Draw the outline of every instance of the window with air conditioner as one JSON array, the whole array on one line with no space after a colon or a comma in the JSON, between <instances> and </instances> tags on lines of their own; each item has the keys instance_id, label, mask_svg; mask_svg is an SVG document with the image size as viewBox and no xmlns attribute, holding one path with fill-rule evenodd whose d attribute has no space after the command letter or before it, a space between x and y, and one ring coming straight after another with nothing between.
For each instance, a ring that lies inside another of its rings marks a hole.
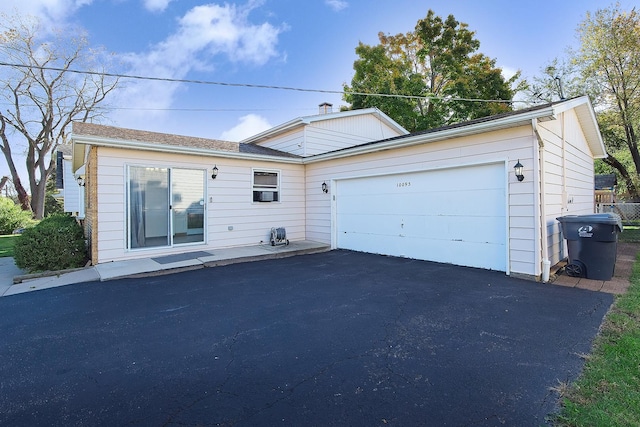
<instances>
[{"instance_id":1,"label":"window with air conditioner","mask_svg":"<svg viewBox=\"0 0 640 427\"><path fill-rule=\"evenodd\" d=\"M253 170L253 180L252 184L253 194L253 202L279 202L279 171L259 170Z\"/></svg>"}]
</instances>

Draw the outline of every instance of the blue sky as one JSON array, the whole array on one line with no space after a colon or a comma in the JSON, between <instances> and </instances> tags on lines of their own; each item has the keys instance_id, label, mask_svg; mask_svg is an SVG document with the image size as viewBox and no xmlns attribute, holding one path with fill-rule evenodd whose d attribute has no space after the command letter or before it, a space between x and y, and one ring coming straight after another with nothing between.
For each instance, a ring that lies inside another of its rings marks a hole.
<instances>
[{"instance_id":1,"label":"blue sky","mask_svg":"<svg viewBox=\"0 0 640 427\"><path fill-rule=\"evenodd\" d=\"M442 17L452 14L474 31L481 44L479 51L496 60L507 74L519 69L528 77L535 75L550 60L565 53L567 47L576 43L575 29L587 12L610 6L611 2L600 0L438 0L428 1L406 0L255 0L216 2L197 0L1 0L0 11L11 14L15 11L38 16L42 21L60 27L80 26L86 30L91 44L102 46L120 63L117 72L147 76L341 91L342 84L351 80L358 41L376 45L378 31L394 34L413 30L417 21L425 16L429 8ZM329 101L337 109L344 104L340 95L266 89L127 80L125 85L110 101L112 108L102 124L203 137L237 140L299 116L315 114L319 103ZM626 11L635 6L638 1L622 0L621 5ZM0 161L0 173L6 173L5 161Z\"/></svg>"}]
</instances>

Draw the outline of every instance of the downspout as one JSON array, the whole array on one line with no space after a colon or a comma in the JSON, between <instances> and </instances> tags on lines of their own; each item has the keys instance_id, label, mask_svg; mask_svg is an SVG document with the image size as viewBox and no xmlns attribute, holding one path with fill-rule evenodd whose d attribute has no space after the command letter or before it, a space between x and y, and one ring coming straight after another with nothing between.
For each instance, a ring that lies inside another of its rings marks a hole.
<instances>
[{"instance_id":1,"label":"downspout","mask_svg":"<svg viewBox=\"0 0 640 427\"><path fill-rule=\"evenodd\" d=\"M534 162L534 168L538 169L534 174L540 183L539 191L534 191L534 196L536 204L539 208L540 215L539 220L539 226L541 243L542 263L542 269L541 280L545 283L549 281L551 264L549 259L548 246L548 232L546 220L546 199L544 196L545 192L545 172L544 149L544 142L539 132L537 124L537 118L532 119L532 127L538 142L538 150L533 152L536 158Z\"/></svg>"},{"instance_id":2,"label":"downspout","mask_svg":"<svg viewBox=\"0 0 640 427\"><path fill-rule=\"evenodd\" d=\"M567 182L566 175L566 146L565 123L565 112L561 112L561 121L560 123L561 127L562 161L562 213L565 214L569 211L568 206Z\"/></svg>"}]
</instances>

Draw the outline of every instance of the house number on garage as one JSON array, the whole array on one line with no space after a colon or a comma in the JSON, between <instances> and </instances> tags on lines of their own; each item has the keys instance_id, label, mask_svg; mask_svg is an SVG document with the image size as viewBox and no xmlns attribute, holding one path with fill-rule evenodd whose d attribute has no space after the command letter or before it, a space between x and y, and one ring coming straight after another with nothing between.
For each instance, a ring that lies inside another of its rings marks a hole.
<instances>
[{"instance_id":1,"label":"house number on garage","mask_svg":"<svg viewBox=\"0 0 640 427\"><path fill-rule=\"evenodd\" d=\"M397 183L397 187L407 187L411 186L411 182L407 182L409 181L405 182L399 182Z\"/></svg>"}]
</instances>

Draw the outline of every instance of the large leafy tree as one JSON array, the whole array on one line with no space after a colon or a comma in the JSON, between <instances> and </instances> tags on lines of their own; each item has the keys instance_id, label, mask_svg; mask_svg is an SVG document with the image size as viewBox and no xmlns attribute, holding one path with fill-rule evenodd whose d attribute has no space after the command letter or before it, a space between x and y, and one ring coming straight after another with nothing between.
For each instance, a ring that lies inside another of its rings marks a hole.
<instances>
[{"instance_id":1,"label":"large leafy tree","mask_svg":"<svg viewBox=\"0 0 640 427\"><path fill-rule=\"evenodd\" d=\"M3 102L0 111L0 147L9 168L19 201L24 210L32 210L34 218L39 219L44 216L46 184L55 167L55 160L52 155L58 145L66 142L72 121L86 121L100 116L102 112L100 106L110 92L117 87L117 79L110 80L101 74L104 57L100 51L90 49L84 36L68 37L62 31L54 34L42 31L37 21L30 18L0 15L0 98ZM28 187L24 184L16 165L16 160L23 155L25 156ZM94 71L98 74L79 74L73 72L74 67L81 70ZM30 198L27 189L31 191Z\"/></svg>"},{"instance_id":2,"label":"large leafy tree","mask_svg":"<svg viewBox=\"0 0 640 427\"><path fill-rule=\"evenodd\" d=\"M640 16L634 9L628 12L621 10L620 5L616 5L587 14L577 31L580 38L580 47L573 55L573 62L578 69L582 80L590 93L598 112L598 120L609 155L603 162L618 173L626 187L629 199L636 201L640 200L640 194L638 185L640 176L640 152L638 146L638 136L640 129Z\"/></svg>"},{"instance_id":3,"label":"large leafy tree","mask_svg":"<svg viewBox=\"0 0 640 427\"><path fill-rule=\"evenodd\" d=\"M554 60L542 69L541 74L533 78L525 91L526 100L534 103L555 101L563 97L567 98L588 94L593 102L601 132L608 154L606 159L595 161L596 173L617 173L620 183L624 186L623 196L632 201L640 201L640 154L638 146L638 135L640 124L640 16L634 9L629 12L624 11L617 5L588 14L576 29L580 43L577 49L569 51L567 58Z\"/></svg>"},{"instance_id":4,"label":"large leafy tree","mask_svg":"<svg viewBox=\"0 0 640 427\"><path fill-rule=\"evenodd\" d=\"M354 75L350 85L345 85L345 99L353 109L378 107L410 131L422 130L511 110L510 102L514 94L512 87L519 74L506 81L494 61L478 51L480 44L467 24L458 22L451 14L444 20L429 9L426 17L418 21L414 30L405 34L389 35L378 33L380 44L373 46L360 43L356 49L357 59L354 63ZM503 100L508 102L478 102L477 100Z\"/></svg>"}]
</instances>

